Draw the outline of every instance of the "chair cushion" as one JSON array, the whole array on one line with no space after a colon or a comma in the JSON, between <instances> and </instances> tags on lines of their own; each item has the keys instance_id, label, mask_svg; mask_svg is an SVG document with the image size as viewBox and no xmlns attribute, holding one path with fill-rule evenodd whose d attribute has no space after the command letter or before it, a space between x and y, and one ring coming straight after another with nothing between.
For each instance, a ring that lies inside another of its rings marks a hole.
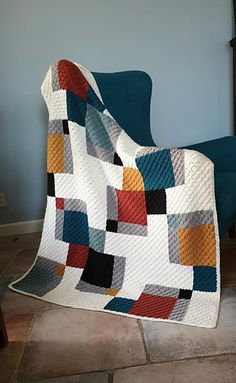
<instances>
[{"instance_id":1,"label":"chair cushion","mask_svg":"<svg viewBox=\"0 0 236 383\"><path fill-rule=\"evenodd\" d=\"M236 220L236 172L227 173L222 172L218 173L215 173L215 180L216 200L220 233L220 234L224 234Z\"/></svg>"},{"instance_id":2,"label":"chair cushion","mask_svg":"<svg viewBox=\"0 0 236 383\"><path fill-rule=\"evenodd\" d=\"M216 200L220 233L221 237L225 233L236 220L236 136L230 136L189 146L187 148L199 151L205 155L213 161L215 168L215 182Z\"/></svg>"},{"instance_id":3,"label":"chair cushion","mask_svg":"<svg viewBox=\"0 0 236 383\"><path fill-rule=\"evenodd\" d=\"M210 159L212 160L215 166L215 172L236 172L236 136L227 136L221 138L192 145L185 147L187 148L198 151L206 155Z\"/></svg>"},{"instance_id":4,"label":"chair cushion","mask_svg":"<svg viewBox=\"0 0 236 383\"><path fill-rule=\"evenodd\" d=\"M152 81L148 74L142 71L123 71L125 72L109 73L93 73L100 90L105 105L116 120L129 136L137 143L144 146L156 146L152 138L150 128L150 105L152 86Z\"/></svg>"}]
</instances>

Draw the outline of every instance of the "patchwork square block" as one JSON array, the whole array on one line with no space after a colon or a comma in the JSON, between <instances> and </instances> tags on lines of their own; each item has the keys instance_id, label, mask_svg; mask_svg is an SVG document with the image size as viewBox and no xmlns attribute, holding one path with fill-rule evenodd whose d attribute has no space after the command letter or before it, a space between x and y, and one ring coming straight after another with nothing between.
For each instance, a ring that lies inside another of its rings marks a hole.
<instances>
[{"instance_id":1,"label":"patchwork square block","mask_svg":"<svg viewBox=\"0 0 236 383\"><path fill-rule=\"evenodd\" d=\"M123 284L124 275L125 269L125 263L126 261L124 257L119 257L108 254L100 253L90 248L89 253L87 260L81 279L76 288L81 291L94 292L101 294L111 295L115 295L121 288Z\"/></svg>"},{"instance_id":2,"label":"patchwork square block","mask_svg":"<svg viewBox=\"0 0 236 383\"><path fill-rule=\"evenodd\" d=\"M140 297L136 302L129 310L129 314L142 316L147 317L151 317L164 319L168 319L169 316L176 302L176 298L170 297L166 297L151 295L144 293L142 293Z\"/></svg>"},{"instance_id":3,"label":"patchwork square block","mask_svg":"<svg viewBox=\"0 0 236 383\"><path fill-rule=\"evenodd\" d=\"M171 214L167 216L168 224L168 235L169 259L171 263L178 263L185 266L216 266L216 246L215 229L213 216L213 212L208 210L209 211L198 211L182 214Z\"/></svg>"},{"instance_id":4,"label":"patchwork square block","mask_svg":"<svg viewBox=\"0 0 236 383\"><path fill-rule=\"evenodd\" d=\"M119 190L109 186L107 188L107 212L106 231L125 234L143 236L147 236L147 215L145 195L145 191L133 191Z\"/></svg>"},{"instance_id":5,"label":"patchwork square block","mask_svg":"<svg viewBox=\"0 0 236 383\"><path fill-rule=\"evenodd\" d=\"M48 173L47 176L47 192L48 196L53 196L54 198L55 194L55 183L54 174L52 173Z\"/></svg>"},{"instance_id":6,"label":"patchwork square block","mask_svg":"<svg viewBox=\"0 0 236 383\"><path fill-rule=\"evenodd\" d=\"M115 151L116 143L120 134L121 130L118 124L113 121L110 117L100 112L100 110L93 106L87 103L87 108L85 120L86 130L86 139L87 153L92 156L106 162L113 163L115 159Z\"/></svg>"},{"instance_id":7,"label":"patchwork square block","mask_svg":"<svg viewBox=\"0 0 236 383\"><path fill-rule=\"evenodd\" d=\"M62 120L63 132L64 134L69 135L69 131L68 120Z\"/></svg>"},{"instance_id":8,"label":"patchwork square block","mask_svg":"<svg viewBox=\"0 0 236 383\"><path fill-rule=\"evenodd\" d=\"M191 299L181 299L181 298L177 300L173 308L170 313L168 318L169 320L173 320L179 322L183 321L184 319L189 306L190 300Z\"/></svg>"},{"instance_id":9,"label":"patchwork square block","mask_svg":"<svg viewBox=\"0 0 236 383\"><path fill-rule=\"evenodd\" d=\"M83 246L89 246L89 231L87 214L86 205L84 201L77 199L65 199L56 197L56 219L55 238L71 244L75 244Z\"/></svg>"},{"instance_id":10,"label":"patchwork square block","mask_svg":"<svg viewBox=\"0 0 236 383\"><path fill-rule=\"evenodd\" d=\"M74 122L81 126L85 126L85 122L87 107L87 103L78 95L70 91L67 91L66 94L67 108L68 120L72 122Z\"/></svg>"},{"instance_id":11,"label":"patchwork square block","mask_svg":"<svg viewBox=\"0 0 236 383\"><path fill-rule=\"evenodd\" d=\"M178 289L165 286L146 284L144 290L139 298L131 308L129 311L130 314L149 317L153 317L163 319L170 319L176 321L182 321L186 314L192 294L192 290Z\"/></svg>"},{"instance_id":12,"label":"patchwork square block","mask_svg":"<svg viewBox=\"0 0 236 383\"><path fill-rule=\"evenodd\" d=\"M128 191L143 191L144 189L144 185L143 180L141 174L138 169L137 169L125 167L123 169L123 182L122 189Z\"/></svg>"},{"instance_id":13,"label":"patchwork square block","mask_svg":"<svg viewBox=\"0 0 236 383\"><path fill-rule=\"evenodd\" d=\"M58 70L58 80L59 84L58 84L60 89L68 90L74 94L80 97L81 99L86 100L88 96L88 93L90 85L82 73L79 68L72 63L67 60L60 60L58 63L57 72ZM70 74L69 76L65 76L66 72Z\"/></svg>"},{"instance_id":14,"label":"patchwork square block","mask_svg":"<svg viewBox=\"0 0 236 383\"><path fill-rule=\"evenodd\" d=\"M56 198L56 208L59 210L64 210L64 198Z\"/></svg>"},{"instance_id":15,"label":"patchwork square block","mask_svg":"<svg viewBox=\"0 0 236 383\"><path fill-rule=\"evenodd\" d=\"M145 193L141 191L130 191L116 190L117 195L118 207L118 222L125 222L133 224L147 225L147 215L145 199Z\"/></svg>"},{"instance_id":16,"label":"patchwork square block","mask_svg":"<svg viewBox=\"0 0 236 383\"><path fill-rule=\"evenodd\" d=\"M106 222L106 229L107 231L117 233L118 231L118 221L114 220L109 220L109 218Z\"/></svg>"},{"instance_id":17,"label":"patchwork square block","mask_svg":"<svg viewBox=\"0 0 236 383\"><path fill-rule=\"evenodd\" d=\"M146 204L147 214L166 214L166 194L165 190L146 190L145 193Z\"/></svg>"},{"instance_id":18,"label":"patchwork square block","mask_svg":"<svg viewBox=\"0 0 236 383\"><path fill-rule=\"evenodd\" d=\"M211 267L205 266L206 267L200 266L194 266L193 269L193 290L197 291L208 292L215 292L217 287L217 278L216 269L215 267Z\"/></svg>"},{"instance_id":19,"label":"patchwork square block","mask_svg":"<svg viewBox=\"0 0 236 383\"><path fill-rule=\"evenodd\" d=\"M216 248L215 231L215 227L211 224L209 225L200 225L195 227L187 228L179 228L179 242L180 264L188 266L216 266Z\"/></svg>"},{"instance_id":20,"label":"patchwork square block","mask_svg":"<svg viewBox=\"0 0 236 383\"><path fill-rule=\"evenodd\" d=\"M47 165L48 173L69 173L69 174L73 173L73 166L71 146L70 138L69 133L68 120L63 120L57 119L55 120L51 120L49 124L48 135L48 150Z\"/></svg>"},{"instance_id":21,"label":"patchwork square block","mask_svg":"<svg viewBox=\"0 0 236 383\"><path fill-rule=\"evenodd\" d=\"M48 293L59 285L63 277L65 266L57 262L44 257L38 256L37 260L33 268L29 274L22 280L15 284L15 288L21 290L25 291L26 293L35 294L41 297Z\"/></svg>"},{"instance_id":22,"label":"patchwork square block","mask_svg":"<svg viewBox=\"0 0 236 383\"><path fill-rule=\"evenodd\" d=\"M113 162L114 165L123 166L123 163L121 159L117 153L115 151L114 155Z\"/></svg>"},{"instance_id":23,"label":"patchwork square block","mask_svg":"<svg viewBox=\"0 0 236 383\"><path fill-rule=\"evenodd\" d=\"M90 284L102 287L110 288L112 284L113 267L114 261L114 256L108 254L98 253L92 249L90 249L89 254L85 268L82 275L81 280Z\"/></svg>"},{"instance_id":24,"label":"patchwork square block","mask_svg":"<svg viewBox=\"0 0 236 383\"><path fill-rule=\"evenodd\" d=\"M106 232L103 230L101 230L89 227L89 246L98 252L104 252L105 240Z\"/></svg>"},{"instance_id":25,"label":"patchwork square block","mask_svg":"<svg viewBox=\"0 0 236 383\"><path fill-rule=\"evenodd\" d=\"M69 247L67 257L66 265L71 267L80 268L84 268L86 264L89 252L89 247L87 246L78 245L74 244L70 244Z\"/></svg>"},{"instance_id":26,"label":"patchwork square block","mask_svg":"<svg viewBox=\"0 0 236 383\"><path fill-rule=\"evenodd\" d=\"M89 245L88 225L88 221L87 216L85 213L73 211L65 211L64 214L63 235L62 240L69 243L76 244L85 245L83 246Z\"/></svg>"},{"instance_id":27,"label":"patchwork square block","mask_svg":"<svg viewBox=\"0 0 236 383\"><path fill-rule=\"evenodd\" d=\"M48 151L47 164L47 168L49 173L63 173L64 171L64 135L62 134L49 134L48 137Z\"/></svg>"},{"instance_id":28,"label":"patchwork square block","mask_svg":"<svg viewBox=\"0 0 236 383\"><path fill-rule=\"evenodd\" d=\"M175 186L175 180L173 168L171 158L171 154L169 149L164 149L136 158L136 162L138 170L141 172L145 187L145 190L157 190L169 188Z\"/></svg>"},{"instance_id":29,"label":"patchwork square block","mask_svg":"<svg viewBox=\"0 0 236 383\"><path fill-rule=\"evenodd\" d=\"M95 108L89 105L88 104L86 115L86 138L93 146L101 148L109 151L113 151L112 143L109 134L108 135L109 130L112 126L113 121L106 116L101 113ZM103 128L105 123L106 129Z\"/></svg>"},{"instance_id":30,"label":"patchwork square block","mask_svg":"<svg viewBox=\"0 0 236 383\"><path fill-rule=\"evenodd\" d=\"M110 301L104 308L106 310L113 311L117 312L128 313L132 306L134 305L136 301L131 299L124 298L118 297L116 297Z\"/></svg>"}]
</instances>

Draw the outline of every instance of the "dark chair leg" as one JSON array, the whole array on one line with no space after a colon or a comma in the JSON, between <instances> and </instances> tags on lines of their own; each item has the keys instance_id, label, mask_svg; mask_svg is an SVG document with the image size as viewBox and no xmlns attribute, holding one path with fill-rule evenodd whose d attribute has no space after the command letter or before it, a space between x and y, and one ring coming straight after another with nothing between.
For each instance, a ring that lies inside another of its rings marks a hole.
<instances>
[{"instance_id":1,"label":"dark chair leg","mask_svg":"<svg viewBox=\"0 0 236 383\"><path fill-rule=\"evenodd\" d=\"M6 346L8 342L8 338L6 329L4 320L3 315L0 307L0 347L4 347Z\"/></svg>"},{"instance_id":2,"label":"dark chair leg","mask_svg":"<svg viewBox=\"0 0 236 383\"><path fill-rule=\"evenodd\" d=\"M236 236L236 227L235 222L230 228L228 232L229 232L229 237L231 238L235 238Z\"/></svg>"}]
</instances>

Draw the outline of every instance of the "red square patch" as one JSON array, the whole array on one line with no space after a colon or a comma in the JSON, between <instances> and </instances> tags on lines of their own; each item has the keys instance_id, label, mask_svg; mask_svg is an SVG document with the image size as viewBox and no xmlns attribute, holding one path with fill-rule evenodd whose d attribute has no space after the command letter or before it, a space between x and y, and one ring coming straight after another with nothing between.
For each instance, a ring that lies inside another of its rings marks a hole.
<instances>
[{"instance_id":1,"label":"red square patch","mask_svg":"<svg viewBox=\"0 0 236 383\"><path fill-rule=\"evenodd\" d=\"M60 60L58 63L58 72L60 87L62 89L68 90L79 96L86 101L87 97L89 88L89 84L82 73L77 66L73 63L66 60Z\"/></svg>"},{"instance_id":2,"label":"red square patch","mask_svg":"<svg viewBox=\"0 0 236 383\"><path fill-rule=\"evenodd\" d=\"M84 268L87 261L89 251L89 247L87 246L83 246L74 244L70 244L69 247L66 264L68 266L78 268Z\"/></svg>"},{"instance_id":3,"label":"red square patch","mask_svg":"<svg viewBox=\"0 0 236 383\"><path fill-rule=\"evenodd\" d=\"M172 297L168 297L156 296L148 294L142 293L138 300L137 301L131 308L128 312L130 314L141 316L151 317L164 319L168 319L169 316L177 300L176 298Z\"/></svg>"},{"instance_id":4,"label":"red square patch","mask_svg":"<svg viewBox=\"0 0 236 383\"><path fill-rule=\"evenodd\" d=\"M125 191L116 189L118 204L118 222L124 222L142 225L145 226L147 225L147 215L145 197L145 193L142 191Z\"/></svg>"},{"instance_id":5,"label":"red square patch","mask_svg":"<svg viewBox=\"0 0 236 383\"><path fill-rule=\"evenodd\" d=\"M62 198L56 198L56 208L62 210L64 210L64 199Z\"/></svg>"}]
</instances>

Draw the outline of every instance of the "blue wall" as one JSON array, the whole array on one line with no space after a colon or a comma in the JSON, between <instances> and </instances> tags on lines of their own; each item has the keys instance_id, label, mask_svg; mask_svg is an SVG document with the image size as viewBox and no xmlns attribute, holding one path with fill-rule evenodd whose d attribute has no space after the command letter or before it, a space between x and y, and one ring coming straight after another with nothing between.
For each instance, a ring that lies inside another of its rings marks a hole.
<instances>
[{"instance_id":1,"label":"blue wall","mask_svg":"<svg viewBox=\"0 0 236 383\"><path fill-rule=\"evenodd\" d=\"M129 69L143 69L151 75L154 84L151 117L153 138L159 146L175 146L189 144L231 134L232 121L231 70L231 54L228 42L232 35L232 17L231 0L55 0L0 0L0 43L1 49L0 72L1 76L0 91L0 191L6 192L8 208L0 210L0 223L5 223L42 218L44 213L46 188L45 184L47 113L40 92L40 87L43 77L51 63L60 58L65 58L79 62L91 70L100 71L117 71Z\"/></svg>"}]
</instances>

